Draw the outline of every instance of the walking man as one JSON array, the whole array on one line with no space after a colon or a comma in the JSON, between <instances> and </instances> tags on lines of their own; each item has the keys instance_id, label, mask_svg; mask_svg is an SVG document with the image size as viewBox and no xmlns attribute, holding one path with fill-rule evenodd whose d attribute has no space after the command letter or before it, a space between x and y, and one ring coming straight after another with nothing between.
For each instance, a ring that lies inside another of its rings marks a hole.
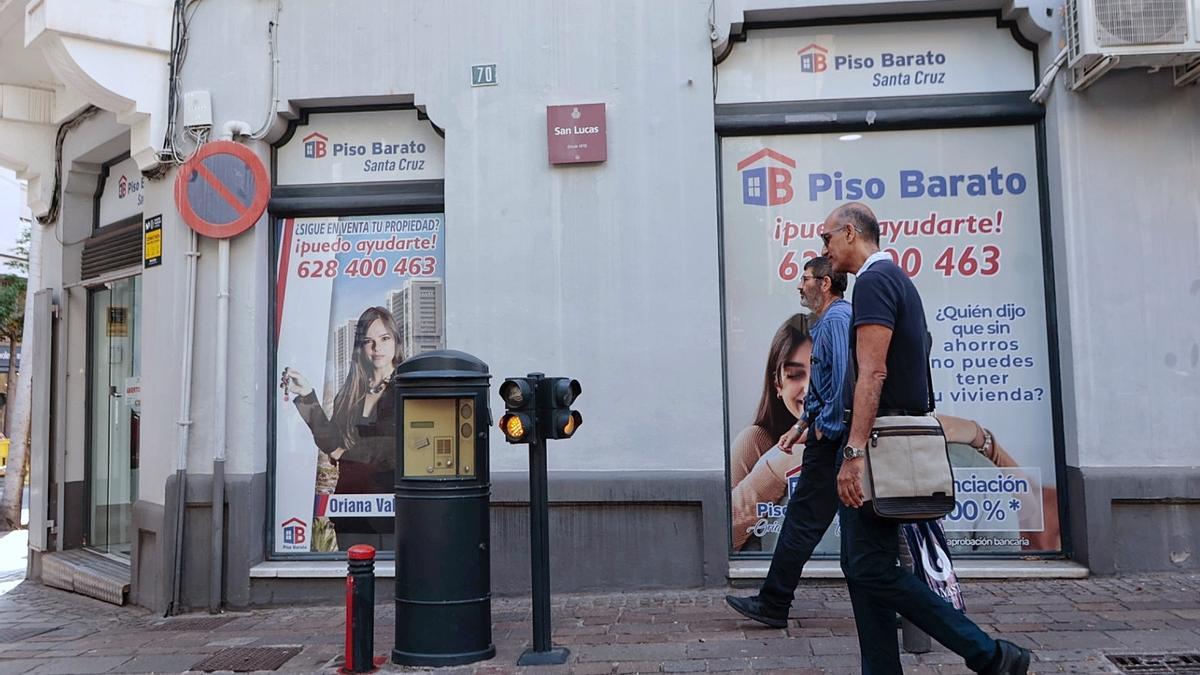
<instances>
[{"instance_id":1,"label":"walking man","mask_svg":"<svg viewBox=\"0 0 1200 675\"><path fill-rule=\"evenodd\" d=\"M864 451L877 415L922 415L928 412L930 396L927 374L926 321L921 299L911 280L879 247L879 225L872 211L861 203L849 203L836 208L823 223L824 251L835 271L856 274L850 338L851 354L858 371L849 394L850 424L848 440L840 457L837 484L841 530L841 566L846 578L858 632L863 672L878 675L902 673L896 630L897 612L963 658L972 671L992 674L1027 673L1031 652L1009 642L988 637L979 627L898 563L898 523L876 517L863 494Z\"/></svg>"},{"instance_id":2,"label":"walking man","mask_svg":"<svg viewBox=\"0 0 1200 675\"><path fill-rule=\"evenodd\" d=\"M809 387L804 400L804 416L779 441L780 449L788 453L807 429L799 483L789 501L768 574L758 594L750 597L725 596L727 603L742 615L771 627L785 627L790 606L803 569L836 513L835 459L844 438L843 393L849 350L850 304L843 299L847 284L846 274L834 272L827 258L816 257L805 264L798 291L803 305L812 310L815 318Z\"/></svg>"}]
</instances>

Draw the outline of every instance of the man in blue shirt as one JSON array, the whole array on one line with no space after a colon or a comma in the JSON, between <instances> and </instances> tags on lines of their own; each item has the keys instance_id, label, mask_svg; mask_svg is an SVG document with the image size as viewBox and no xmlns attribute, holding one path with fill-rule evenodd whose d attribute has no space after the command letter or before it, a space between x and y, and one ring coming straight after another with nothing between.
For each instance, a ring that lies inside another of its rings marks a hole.
<instances>
[{"instance_id":1,"label":"man in blue shirt","mask_svg":"<svg viewBox=\"0 0 1200 675\"><path fill-rule=\"evenodd\" d=\"M799 483L789 501L768 574L758 595L750 597L726 596L727 603L742 615L772 627L785 627L790 606L803 569L836 513L835 462L845 431L842 400L849 349L848 334L852 308L843 298L847 285L847 275L834 272L827 258L819 257L806 262L798 289L803 305L813 312L816 322L812 329L813 339L809 386L804 399L804 417L779 440L780 449L790 454L795 443L807 432Z\"/></svg>"},{"instance_id":2,"label":"man in blue shirt","mask_svg":"<svg viewBox=\"0 0 1200 675\"><path fill-rule=\"evenodd\" d=\"M898 522L876 517L870 504L864 505L863 478L866 446L877 416L925 414L932 409L926 340L927 330L922 301L913 283L886 253L879 251L879 226L874 214L862 203L849 203L836 208L823 224L824 251L838 272L856 272L850 345L857 373L849 392L850 426L847 442L840 456L837 483L841 532L841 565L847 581L859 639L863 673L878 675L902 673L896 627L897 612L964 659L972 671L992 674L1027 673L1031 652L1009 642L991 638L963 614L898 563Z\"/></svg>"}]
</instances>

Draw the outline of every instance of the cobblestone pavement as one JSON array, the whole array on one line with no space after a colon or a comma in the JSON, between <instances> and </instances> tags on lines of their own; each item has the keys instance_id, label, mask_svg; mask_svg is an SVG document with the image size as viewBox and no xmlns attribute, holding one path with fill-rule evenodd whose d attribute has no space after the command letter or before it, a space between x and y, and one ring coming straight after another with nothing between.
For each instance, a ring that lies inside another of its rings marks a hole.
<instances>
[{"instance_id":1,"label":"cobblestone pavement","mask_svg":"<svg viewBox=\"0 0 1200 675\"><path fill-rule=\"evenodd\" d=\"M798 592L788 629L768 629L741 619L723 604L724 589L608 594L562 594L552 597L554 643L571 649L566 665L521 669L513 665L531 640L531 614L529 598L497 598L493 603L495 659L445 673L584 673L739 671L794 673L858 673L857 641L847 594L841 582L805 582ZM338 606L289 607L226 613L223 626L187 630L162 630L162 624L208 617L204 613L167 619L138 608L122 608L28 582L0 597L0 673L101 673L186 672L208 656L233 647L293 646L300 649L277 672L333 672L341 661L344 609ZM1200 575L1173 574L1079 580L965 582L964 589L970 615L987 630L1035 650L1034 672L1119 672L1104 655L1200 652ZM932 653L902 656L908 673L967 673L960 658L936 646ZM380 597L377 606L375 652L380 655L390 654L394 616L390 600ZM384 670L409 670L387 665Z\"/></svg>"}]
</instances>

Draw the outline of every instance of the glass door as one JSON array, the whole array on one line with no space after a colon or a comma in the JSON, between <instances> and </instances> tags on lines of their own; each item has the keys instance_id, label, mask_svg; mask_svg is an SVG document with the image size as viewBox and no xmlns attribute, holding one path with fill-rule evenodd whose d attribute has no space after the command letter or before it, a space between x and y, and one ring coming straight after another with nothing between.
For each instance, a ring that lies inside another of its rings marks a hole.
<instances>
[{"instance_id":1,"label":"glass door","mask_svg":"<svg viewBox=\"0 0 1200 675\"><path fill-rule=\"evenodd\" d=\"M137 276L111 282L90 292L90 369L89 490L90 522L87 544L104 552L129 557L132 543L132 507L138 496L138 446L140 407L140 318L141 278Z\"/></svg>"}]
</instances>

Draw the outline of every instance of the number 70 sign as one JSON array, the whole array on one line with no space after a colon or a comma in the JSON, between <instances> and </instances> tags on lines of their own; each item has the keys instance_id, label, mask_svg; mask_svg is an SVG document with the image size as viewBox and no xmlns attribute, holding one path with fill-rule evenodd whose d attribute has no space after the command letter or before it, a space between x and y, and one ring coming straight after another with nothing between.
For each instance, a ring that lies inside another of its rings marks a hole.
<instances>
[{"instance_id":1,"label":"number 70 sign","mask_svg":"<svg viewBox=\"0 0 1200 675\"><path fill-rule=\"evenodd\" d=\"M472 86L488 86L497 85L496 70L496 64L483 64L481 65L472 65L471 69L472 79Z\"/></svg>"}]
</instances>

